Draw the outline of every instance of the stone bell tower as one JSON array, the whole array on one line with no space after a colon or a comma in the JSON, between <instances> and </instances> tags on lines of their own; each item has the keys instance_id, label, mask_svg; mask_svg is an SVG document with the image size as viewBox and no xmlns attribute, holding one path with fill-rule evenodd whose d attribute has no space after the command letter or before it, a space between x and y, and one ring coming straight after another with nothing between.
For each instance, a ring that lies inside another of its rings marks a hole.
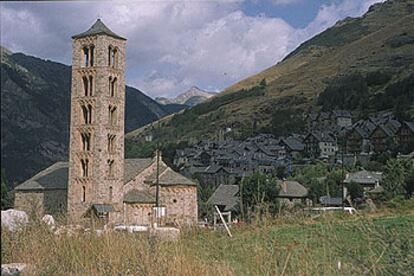
<instances>
[{"instance_id":1,"label":"stone bell tower","mask_svg":"<svg viewBox=\"0 0 414 276\"><path fill-rule=\"evenodd\" d=\"M88 215L90 211L94 210L106 215L110 222L117 221L121 211L124 165L124 129L125 83L124 77L125 65L125 51L126 39L115 34L98 19L92 27L87 31L72 37L73 49L72 72L70 134L69 156L68 217L71 221L78 221Z\"/></svg>"}]
</instances>

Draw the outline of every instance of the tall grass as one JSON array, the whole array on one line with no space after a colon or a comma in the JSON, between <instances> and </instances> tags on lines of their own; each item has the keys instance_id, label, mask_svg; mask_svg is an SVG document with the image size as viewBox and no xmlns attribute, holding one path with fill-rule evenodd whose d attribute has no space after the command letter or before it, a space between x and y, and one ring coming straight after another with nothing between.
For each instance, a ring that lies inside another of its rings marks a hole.
<instances>
[{"instance_id":1,"label":"tall grass","mask_svg":"<svg viewBox=\"0 0 414 276\"><path fill-rule=\"evenodd\" d=\"M334 216L327 216L316 219L306 218L292 218L287 221L278 219L269 220L259 225L246 225L232 228L233 238L229 238L225 232L200 229L193 229L183 232L180 240L175 242L157 240L145 234L133 234L112 232L99 236L93 233L84 233L73 236L56 236L45 227L40 225L32 225L17 233L2 231L2 263L23 262L30 265L30 275L364 275L410 275L414 269L414 215L402 215L397 217L375 218L364 217L350 220ZM341 263L339 270L337 262Z\"/></svg>"}]
</instances>

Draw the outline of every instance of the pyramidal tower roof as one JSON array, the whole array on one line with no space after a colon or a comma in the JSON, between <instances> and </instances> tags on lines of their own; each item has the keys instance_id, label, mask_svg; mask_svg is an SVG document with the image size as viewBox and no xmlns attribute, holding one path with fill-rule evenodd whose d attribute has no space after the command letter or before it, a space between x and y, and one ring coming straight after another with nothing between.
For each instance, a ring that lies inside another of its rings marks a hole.
<instances>
[{"instance_id":1,"label":"pyramidal tower roof","mask_svg":"<svg viewBox=\"0 0 414 276\"><path fill-rule=\"evenodd\" d=\"M118 39L126 40L126 39L116 34L109 29L101 20L102 19L97 19L97 21L85 32L81 33L77 35L72 36L73 39L81 38L89 36L104 34Z\"/></svg>"}]
</instances>

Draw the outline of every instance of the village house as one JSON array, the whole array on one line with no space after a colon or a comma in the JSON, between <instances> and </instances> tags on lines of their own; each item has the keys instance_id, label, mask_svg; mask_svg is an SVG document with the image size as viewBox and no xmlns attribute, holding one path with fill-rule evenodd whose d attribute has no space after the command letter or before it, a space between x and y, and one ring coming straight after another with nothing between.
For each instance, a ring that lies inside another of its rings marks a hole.
<instances>
[{"instance_id":1,"label":"village house","mask_svg":"<svg viewBox=\"0 0 414 276\"><path fill-rule=\"evenodd\" d=\"M396 136L396 141L403 153L408 153L414 149L414 122L410 122L404 121L396 132L395 134Z\"/></svg>"},{"instance_id":2,"label":"village house","mask_svg":"<svg viewBox=\"0 0 414 276\"><path fill-rule=\"evenodd\" d=\"M365 170L361 170L353 173L348 173L345 178L344 183L348 184L352 183L356 183L362 186L365 192L366 191L367 192L374 189L379 187L382 180L382 172L373 172ZM345 194L347 194L346 191Z\"/></svg>"},{"instance_id":3,"label":"village house","mask_svg":"<svg viewBox=\"0 0 414 276\"><path fill-rule=\"evenodd\" d=\"M376 152L383 152L388 149L389 149L391 145L395 143L395 135L401 125L397 120L391 120L386 123L377 125L375 129L373 131L370 136L371 145L373 146L373 151Z\"/></svg>"},{"instance_id":4,"label":"village house","mask_svg":"<svg viewBox=\"0 0 414 276\"><path fill-rule=\"evenodd\" d=\"M277 185L279 189L278 198L279 198L283 201L282 202L292 207L294 205L292 204L304 203L308 195L308 190L302 185L299 182L290 180L280 180L282 181L277 181Z\"/></svg>"},{"instance_id":5,"label":"village house","mask_svg":"<svg viewBox=\"0 0 414 276\"><path fill-rule=\"evenodd\" d=\"M70 129L69 162L58 162L40 172L15 188L15 208L39 215L47 213L57 216L64 215L69 222L87 222L91 220L98 223L123 224L149 224L155 220L154 208L156 204L156 183L159 188L159 205L165 208L164 221L178 226L195 224L197 220L197 192L196 183L177 173L166 165L159 154L152 159L124 159L125 71L125 39L110 31L99 18L90 29L83 33L73 36L73 50Z\"/></svg>"},{"instance_id":6,"label":"village house","mask_svg":"<svg viewBox=\"0 0 414 276\"><path fill-rule=\"evenodd\" d=\"M317 133L311 132L304 138L303 143L305 146L305 152L308 156L313 158L324 157L328 157L336 154L338 150L336 139L334 138L332 134L328 133Z\"/></svg>"}]
</instances>

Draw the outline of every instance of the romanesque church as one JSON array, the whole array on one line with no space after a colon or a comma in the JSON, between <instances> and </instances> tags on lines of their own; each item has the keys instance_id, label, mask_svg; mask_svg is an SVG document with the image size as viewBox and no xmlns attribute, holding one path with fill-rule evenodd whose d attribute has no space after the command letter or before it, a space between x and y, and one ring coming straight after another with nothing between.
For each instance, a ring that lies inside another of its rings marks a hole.
<instances>
[{"instance_id":1,"label":"romanesque church","mask_svg":"<svg viewBox=\"0 0 414 276\"><path fill-rule=\"evenodd\" d=\"M159 183L159 206L163 206L164 222L183 226L197 222L197 192L195 183L171 169L161 160L156 158L142 159L124 159L125 57L126 39L114 33L99 20L87 31L72 37L73 49L70 128L69 162L58 162L38 173L15 188L15 208L39 215L46 214L58 215L64 213L70 222L78 222L94 218L105 223L147 225L153 221L156 198L156 183Z\"/></svg>"}]
</instances>

